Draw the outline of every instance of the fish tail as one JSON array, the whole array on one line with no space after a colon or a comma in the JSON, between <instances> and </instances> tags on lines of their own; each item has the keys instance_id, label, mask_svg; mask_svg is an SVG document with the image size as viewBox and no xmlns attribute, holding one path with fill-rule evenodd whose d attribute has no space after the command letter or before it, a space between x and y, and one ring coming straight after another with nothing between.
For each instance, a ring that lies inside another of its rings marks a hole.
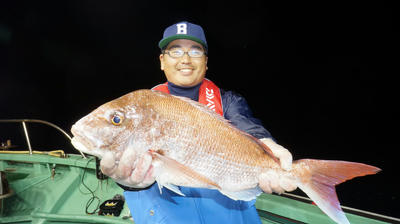
<instances>
[{"instance_id":1,"label":"fish tail","mask_svg":"<svg viewBox=\"0 0 400 224\"><path fill-rule=\"evenodd\" d=\"M341 208L335 189L335 185L336 185L356 177L374 174L380 171L380 169L376 167L360 163L341 161L313 160L309 159L305 159L294 162L295 172L298 179L299 180L298 187L308 195L316 204L320 209L336 222L346 224L349 222Z\"/></svg>"}]
</instances>

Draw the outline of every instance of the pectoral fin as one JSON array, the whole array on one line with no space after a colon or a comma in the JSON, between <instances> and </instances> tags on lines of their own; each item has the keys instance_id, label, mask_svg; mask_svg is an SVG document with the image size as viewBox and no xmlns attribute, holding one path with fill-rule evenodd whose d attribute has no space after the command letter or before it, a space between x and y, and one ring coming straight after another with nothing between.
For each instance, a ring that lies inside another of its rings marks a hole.
<instances>
[{"instance_id":1,"label":"pectoral fin","mask_svg":"<svg viewBox=\"0 0 400 224\"><path fill-rule=\"evenodd\" d=\"M164 155L163 155L162 151L148 150L153 157L153 161L160 162L157 166L156 179L158 183L161 191L162 186L163 186L181 195L183 195L177 186L199 187L220 189L220 186L216 183L203 175L195 171L191 168L182 164L175 160Z\"/></svg>"}]
</instances>

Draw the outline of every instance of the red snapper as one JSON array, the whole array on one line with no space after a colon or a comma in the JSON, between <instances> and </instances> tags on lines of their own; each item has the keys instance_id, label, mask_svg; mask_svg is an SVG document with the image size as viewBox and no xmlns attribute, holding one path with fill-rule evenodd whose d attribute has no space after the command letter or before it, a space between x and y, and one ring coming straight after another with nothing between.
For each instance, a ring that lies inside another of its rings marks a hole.
<instances>
[{"instance_id":1,"label":"red snapper","mask_svg":"<svg viewBox=\"0 0 400 224\"><path fill-rule=\"evenodd\" d=\"M160 188L165 187L177 193L182 195L177 186L196 187L216 189L226 196L236 200L252 200L264 191L269 193L271 184L279 185L283 190L288 182L294 183L302 190L331 218L338 223L349 223L340 206L335 189L335 185L358 176L362 176L377 173L381 169L369 165L353 162L303 159L294 161L290 172L282 169L278 160L267 146L257 139L236 128L223 118L203 105L188 99L150 90L138 90L125 95L101 106L74 124L71 130L74 136L72 142L75 147L84 152L101 158L107 153L112 153L118 162L124 150L132 147L137 155L148 152L152 155L151 166L151 171ZM270 183L269 177L273 175L278 176L279 183Z\"/></svg>"}]
</instances>

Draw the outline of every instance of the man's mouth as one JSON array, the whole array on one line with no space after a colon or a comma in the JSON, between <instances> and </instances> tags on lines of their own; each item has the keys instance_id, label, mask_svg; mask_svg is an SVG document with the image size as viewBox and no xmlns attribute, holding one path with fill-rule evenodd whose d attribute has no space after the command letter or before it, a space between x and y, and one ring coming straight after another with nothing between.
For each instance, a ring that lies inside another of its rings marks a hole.
<instances>
[{"instance_id":1,"label":"man's mouth","mask_svg":"<svg viewBox=\"0 0 400 224\"><path fill-rule=\"evenodd\" d=\"M183 69L179 69L179 73L180 72L184 74L190 74L194 71L193 70L192 68L181 68Z\"/></svg>"}]
</instances>

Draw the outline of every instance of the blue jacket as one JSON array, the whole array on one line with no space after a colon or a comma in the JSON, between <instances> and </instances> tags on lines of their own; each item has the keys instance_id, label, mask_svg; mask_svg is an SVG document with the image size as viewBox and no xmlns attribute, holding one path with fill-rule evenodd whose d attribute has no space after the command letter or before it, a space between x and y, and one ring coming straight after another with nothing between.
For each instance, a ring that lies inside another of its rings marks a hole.
<instances>
[{"instance_id":1,"label":"blue jacket","mask_svg":"<svg viewBox=\"0 0 400 224\"><path fill-rule=\"evenodd\" d=\"M228 223L243 223L260 224L261 222L255 207L255 200L249 201L235 201L223 195L216 190L197 188L180 187L181 192L187 196L183 197L165 188L162 189L161 195L156 182L150 188L135 190L121 186L125 189L124 196L136 224L154 223L194 224L217 223L215 224ZM270 133L264 128L259 120L253 117L252 113L245 99L241 96L231 91L225 91L221 90L221 97L223 108L224 117L229 120L238 128L252 135L257 138L266 138L271 137ZM189 97L194 100L198 100L198 95L196 96L197 87L192 87L191 89L175 86L168 83L171 94Z\"/></svg>"}]
</instances>

